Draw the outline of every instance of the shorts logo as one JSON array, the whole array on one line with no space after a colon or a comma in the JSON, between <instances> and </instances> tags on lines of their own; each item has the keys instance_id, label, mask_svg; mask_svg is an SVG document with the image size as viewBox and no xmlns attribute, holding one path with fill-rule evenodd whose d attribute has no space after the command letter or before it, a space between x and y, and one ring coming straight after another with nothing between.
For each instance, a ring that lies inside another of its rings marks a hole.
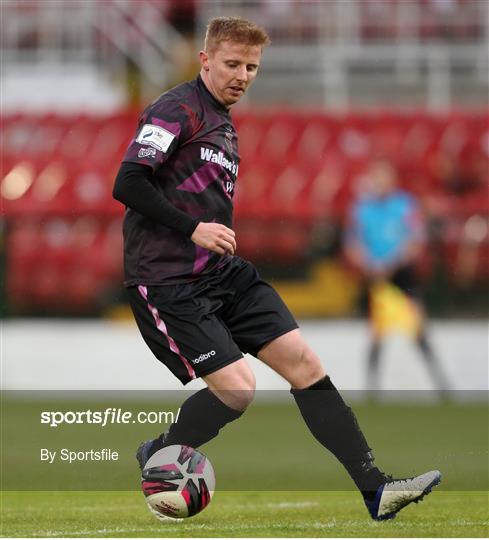
<instances>
[{"instance_id":1,"label":"shorts logo","mask_svg":"<svg viewBox=\"0 0 489 540\"><path fill-rule=\"evenodd\" d=\"M156 150L153 148L144 148L144 147L139 150L138 155L139 158L152 157L152 158L156 157Z\"/></svg>"},{"instance_id":2,"label":"shorts logo","mask_svg":"<svg viewBox=\"0 0 489 540\"><path fill-rule=\"evenodd\" d=\"M145 124L141 129L136 139L137 143L149 145L159 151L166 152L175 137L175 135L163 128L152 124Z\"/></svg>"},{"instance_id":3,"label":"shorts logo","mask_svg":"<svg viewBox=\"0 0 489 540\"><path fill-rule=\"evenodd\" d=\"M206 360L211 357L215 356L216 352L215 350L211 350L211 351L202 354L198 357L192 360L193 365L194 364L198 364Z\"/></svg>"}]
</instances>

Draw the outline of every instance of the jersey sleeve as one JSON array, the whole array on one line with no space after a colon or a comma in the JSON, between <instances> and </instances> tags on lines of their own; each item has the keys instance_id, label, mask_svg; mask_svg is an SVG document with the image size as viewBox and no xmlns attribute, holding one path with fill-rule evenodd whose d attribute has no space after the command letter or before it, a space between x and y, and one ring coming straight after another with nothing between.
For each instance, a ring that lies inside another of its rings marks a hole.
<instances>
[{"instance_id":1,"label":"jersey sleeve","mask_svg":"<svg viewBox=\"0 0 489 540\"><path fill-rule=\"evenodd\" d=\"M162 101L148 107L140 117L137 130L127 149L122 161L141 164L151 167L154 171L160 167L175 151L182 142L186 140L190 128L188 116L184 108L178 102Z\"/></svg>"}]
</instances>

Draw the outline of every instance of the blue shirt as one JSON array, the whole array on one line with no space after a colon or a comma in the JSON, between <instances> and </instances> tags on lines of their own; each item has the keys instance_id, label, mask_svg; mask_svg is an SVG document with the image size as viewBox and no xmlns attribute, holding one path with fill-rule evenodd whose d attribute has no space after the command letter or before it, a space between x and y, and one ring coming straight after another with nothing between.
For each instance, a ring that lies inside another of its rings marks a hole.
<instances>
[{"instance_id":1,"label":"blue shirt","mask_svg":"<svg viewBox=\"0 0 489 540\"><path fill-rule=\"evenodd\" d=\"M349 241L353 237L362 247L369 263L373 266L383 265L396 261L403 253L408 244L415 240L420 239L420 222L417 202L412 196L405 192L398 190L382 198L366 197L356 202L352 211L352 227L349 233Z\"/></svg>"}]
</instances>

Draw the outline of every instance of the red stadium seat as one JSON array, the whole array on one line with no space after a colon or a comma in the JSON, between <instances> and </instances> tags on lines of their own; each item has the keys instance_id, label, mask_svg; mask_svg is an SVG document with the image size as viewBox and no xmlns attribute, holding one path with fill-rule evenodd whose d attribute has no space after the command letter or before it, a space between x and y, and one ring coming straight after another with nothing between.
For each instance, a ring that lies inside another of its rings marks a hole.
<instances>
[{"instance_id":1,"label":"red stadium seat","mask_svg":"<svg viewBox=\"0 0 489 540\"><path fill-rule=\"evenodd\" d=\"M446 243L455 253L462 241L461 226L472 216L488 216L487 183L489 155L488 116L486 112L462 110L443 115L431 115L422 110L401 112L390 110L333 115L319 110L236 110L235 121L240 138L241 161L234 202L239 254L252 259L270 259L291 264L303 260L308 248L310 232L315 223L330 220L341 223L367 165L374 156L386 156L398 167L402 186L419 195L430 215L447 223L458 223L458 233L448 231ZM17 305L79 310L97 309L106 291L121 277L122 253L120 226L124 208L112 198L112 184L121 159L135 129L137 113L129 111L107 116L14 114L3 118L2 157L0 200L7 223L7 283L9 299ZM481 243L478 251L487 255L487 244Z\"/></svg>"}]
</instances>

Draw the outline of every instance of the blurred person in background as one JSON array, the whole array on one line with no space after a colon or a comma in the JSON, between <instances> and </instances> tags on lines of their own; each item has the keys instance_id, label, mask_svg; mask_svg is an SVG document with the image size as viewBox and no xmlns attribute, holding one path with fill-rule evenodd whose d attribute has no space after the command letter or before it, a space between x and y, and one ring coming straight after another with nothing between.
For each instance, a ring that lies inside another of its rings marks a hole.
<instances>
[{"instance_id":1,"label":"blurred person in background","mask_svg":"<svg viewBox=\"0 0 489 540\"><path fill-rule=\"evenodd\" d=\"M416 271L416 263L422 255L425 233L424 222L420 207L414 196L399 188L397 172L390 160L379 158L371 162L367 170L364 189L353 203L345 236L345 253L348 260L362 273L368 293L371 340L368 356L366 386L373 399L379 386L379 367L382 345L385 337L395 330L400 330L414 339L420 351L435 386L441 397L447 397L449 384L427 336L425 311L422 303L420 285Z\"/></svg>"}]
</instances>

